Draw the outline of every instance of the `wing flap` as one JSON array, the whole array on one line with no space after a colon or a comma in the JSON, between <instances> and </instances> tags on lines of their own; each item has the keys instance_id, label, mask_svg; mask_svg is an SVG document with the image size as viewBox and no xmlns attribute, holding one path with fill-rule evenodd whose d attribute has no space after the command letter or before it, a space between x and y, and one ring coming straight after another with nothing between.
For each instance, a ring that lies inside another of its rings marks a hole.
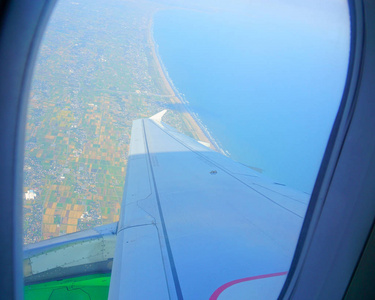
<instances>
[{"instance_id":1,"label":"wing flap","mask_svg":"<svg viewBox=\"0 0 375 300\"><path fill-rule=\"evenodd\" d=\"M118 235L118 245L121 245L116 250L115 254L116 260L112 269L111 286L109 298L116 299L169 299L167 284L164 269L162 255L160 249L159 239L156 226L152 225L144 225L125 229L122 233Z\"/></svg>"}]
</instances>

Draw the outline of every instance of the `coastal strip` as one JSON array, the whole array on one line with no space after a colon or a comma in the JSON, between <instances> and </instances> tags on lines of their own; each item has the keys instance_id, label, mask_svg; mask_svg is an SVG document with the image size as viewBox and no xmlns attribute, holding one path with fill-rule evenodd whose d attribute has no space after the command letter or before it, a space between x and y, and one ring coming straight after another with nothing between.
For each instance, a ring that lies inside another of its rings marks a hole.
<instances>
[{"instance_id":1,"label":"coastal strip","mask_svg":"<svg viewBox=\"0 0 375 300\"><path fill-rule=\"evenodd\" d=\"M177 107L181 107L180 112L186 125L197 139L203 142L210 143L212 149L222 153L222 154L226 155L226 154L219 145L218 143L212 136L205 125L202 122L195 113L191 111L187 102L184 98L178 91L173 84L163 63L158 52L158 46L155 41L153 35L153 17L156 12L150 18L148 33L148 42L151 48L152 56L156 63L158 71L173 104L182 104Z\"/></svg>"}]
</instances>

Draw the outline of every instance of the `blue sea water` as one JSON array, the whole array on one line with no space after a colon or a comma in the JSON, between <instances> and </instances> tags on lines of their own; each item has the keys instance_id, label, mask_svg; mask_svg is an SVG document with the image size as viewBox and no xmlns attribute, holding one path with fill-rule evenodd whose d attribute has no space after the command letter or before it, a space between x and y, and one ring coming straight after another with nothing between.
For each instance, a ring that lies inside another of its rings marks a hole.
<instances>
[{"instance_id":1,"label":"blue sea water","mask_svg":"<svg viewBox=\"0 0 375 300\"><path fill-rule=\"evenodd\" d=\"M184 95L190 104L190 109L197 113L212 134L229 153L232 158L250 166L261 168L267 176L279 182L309 193L312 189L341 98L345 82L349 51L349 24L334 18L330 21L309 19L297 14L279 18L275 15L241 14L230 12L217 12L213 13L182 10L163 10L155 14L154 21L154 38L157 43L160 57L178 91Z\"/></svg>"}]
</instances>

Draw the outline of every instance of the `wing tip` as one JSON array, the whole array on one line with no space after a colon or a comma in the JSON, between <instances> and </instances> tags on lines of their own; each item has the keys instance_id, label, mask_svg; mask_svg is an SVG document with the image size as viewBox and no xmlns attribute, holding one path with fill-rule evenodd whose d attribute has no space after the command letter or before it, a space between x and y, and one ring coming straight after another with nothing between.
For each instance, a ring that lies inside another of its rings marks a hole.
<instances>
[{"instance_id":1,"label":"wing tip","mask_svg":"<svg viewBox=\"0 0 375 300\"><path fill-rule=\"evenodd\" d=\"M210 143L198 140L199 143L209 148L211 148L211 144Z\"/></svg>"},{"instance_id":2,"label":"wing tip","mask_svg":"<svg viewBox=\"0 0 375 300\"><path fill-rule=\"evenodd\" d=\"M149 118L150 119L159 123L161 122L163 117L167 111L167 109L165 109L160 112L154 115Z\"/></svg>"}]
</instances>

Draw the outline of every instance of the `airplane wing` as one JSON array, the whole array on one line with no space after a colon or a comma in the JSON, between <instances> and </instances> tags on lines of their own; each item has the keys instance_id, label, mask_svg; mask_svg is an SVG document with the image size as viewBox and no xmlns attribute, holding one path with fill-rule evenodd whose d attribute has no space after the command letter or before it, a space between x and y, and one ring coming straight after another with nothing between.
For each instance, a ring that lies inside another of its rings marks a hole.
<instances>
[{"instance_id":1,"label":"airplane wing","mask_svg":"<svg viewBox=\"0 0 375 300\"><path fill-rule=\"evenodd\" d=\"M253 170L219 153L184 135L162 122L162 112L149 119L141 119L133 122L129 159L121 215L118 228L109 295L110 299L240 299L276 299L281 289L291 262L309 198L307 194L297 192L270 180Z\"/></svg>"}]
</instances>

